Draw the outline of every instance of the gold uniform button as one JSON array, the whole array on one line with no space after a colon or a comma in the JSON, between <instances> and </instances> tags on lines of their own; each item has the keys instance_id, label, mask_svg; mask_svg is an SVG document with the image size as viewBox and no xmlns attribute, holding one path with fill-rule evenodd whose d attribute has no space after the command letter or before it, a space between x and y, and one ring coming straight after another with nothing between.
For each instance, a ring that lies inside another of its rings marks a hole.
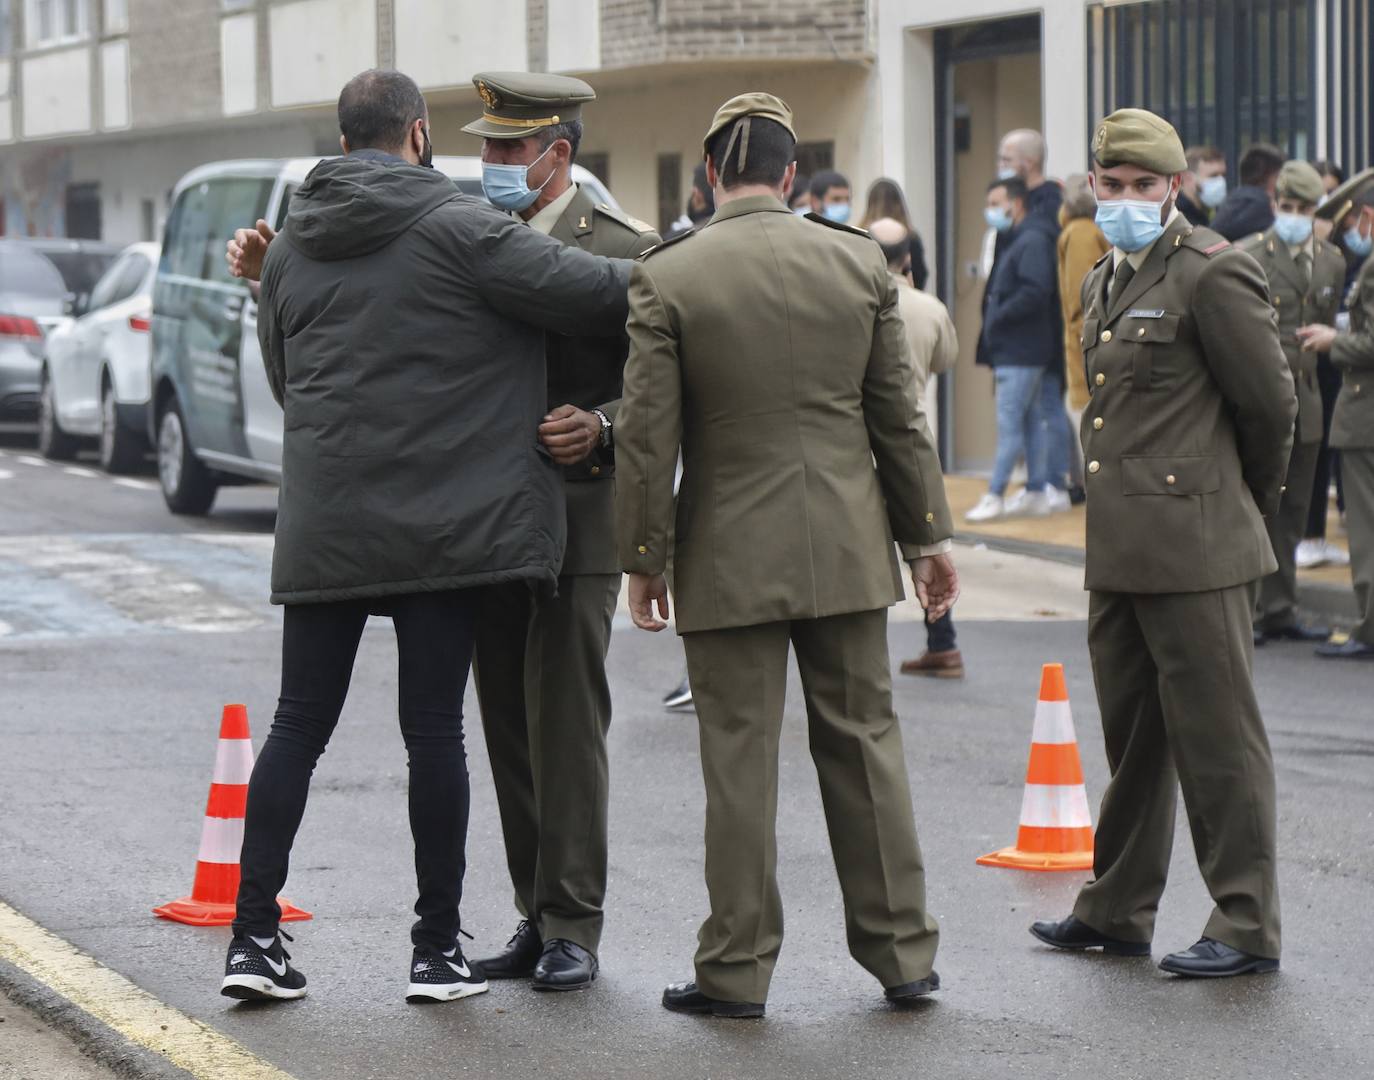
<instances>
[{"instance_id":1,"label":"gold uniform button","mask_svg":"<svg viewBox=\"0 0 1374 1080\"><path fill-rule=\"evenodd\" d=\"M1112 333L1109 329L1102 332L1100 340L1104 343L1109 343L1112 339Z\"/></svg>"},{"instance_id":2,"label":"gold uniform button","mask_svg":"<svg viewBox=\"0 0 1374 1080\"><path fill-rule=\"evenodd\" d=\"M1100 387L1106 385L1106 377L1103 373L1098 373L1095 378L1095 384Z\"/></svg>"},{"instance_id":3,"label":"gold uniform button","mask_svg":"<svg viewBox=\"0 0 1374 1080\"><path fill-rule=\"evenodd\" d=\"M1171 486L1176 484L1176 477L1174 474L1170 474L1165 477L1166 484Z\"/></svg>"},{"instance_id":4,"label":"gold uniform button","mask_svg":"<svg viewBox=\"0 0 1374 1080\"><path fill-rule=\"evenodd\" d=\"M1142 338L1145 336L1146 332L1145 328L1143 326L1137 330L1137 336Z\"/></svg>"},{"instance_id":5,"label":"gold uniform button","mask_svg":"<svg viewBox=\"0 0 1374 1080\"><path fill-rule=\"evenodd\" d=\"M599 476L601 471L600 466L592 466L589 473L593 476Z\"/></svg>"},{"instance_id":6,"label":"gold uniform button","mask_svg":"<svg viewBox=\"0 0 1374 1080\"><path fill-rule=\"evenodd\" d=\"M933 512L928 512L925 517L926 523L933 523L934 519L934 515Z\"/></svg>"},{"instance_id":7,"label":"gold uniform button","mask_svg":"<svg viewBox=\"0 0 1374 1080\"><path fill-rule=\"evenodd\" d=\"M1104 420L1100 417L1093 419L1093 428L1100 431L1104 426Z\"/></svg>"},{"instance_id":8,"label":"gold uniform button","mask_svg":"<svg viewBox=\"0 0 1374 1080\"><path fill-rule=\"evenodd\" d=\"M1095 460L1089 463L1087 468L1090 474L1097 474L1100 470L1100 463Z\"/></svg>"},{"instance_id":9,"label":"gold uniform button","mask_svg":"<svg viewBox=\"0 0 1374 1080\"><path fill-rule=\"evenodd\" d=\"M642 555L647 554L648 548L641 544L638 548L638 553Z\"/></svg>"}]
</instances>

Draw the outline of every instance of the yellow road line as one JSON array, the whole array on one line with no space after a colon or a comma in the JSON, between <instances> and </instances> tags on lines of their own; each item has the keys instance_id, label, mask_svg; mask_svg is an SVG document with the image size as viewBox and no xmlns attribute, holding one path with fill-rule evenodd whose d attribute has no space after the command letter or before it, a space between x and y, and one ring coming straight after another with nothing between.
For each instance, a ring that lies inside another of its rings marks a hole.
<instances>
[{"instance_id":1,"label":"yellow road line","mask_svg":"<svg viewBox=\"0 0 1374 1080\"><path fill-rule=\"evenodd\" d=\"M291 1076L253 1054L236 1041L163 1002L0 901L0 958L16 967L129 1040L160 1055L200 1080L292 1080Z\"/></svg>"}]
</instances>

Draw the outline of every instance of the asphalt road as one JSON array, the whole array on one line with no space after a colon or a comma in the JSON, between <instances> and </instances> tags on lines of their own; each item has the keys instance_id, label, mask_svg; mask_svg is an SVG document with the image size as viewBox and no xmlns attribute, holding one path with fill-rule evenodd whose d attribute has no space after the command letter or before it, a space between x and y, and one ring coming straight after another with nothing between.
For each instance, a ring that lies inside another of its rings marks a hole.
<instances>
[{"instance_id":1,"label":"asphalt road","mask_svg":"<svg viewBox=\"0 0 1374 1080\"><path fill-rule=\"evenodd\" d=\"M1064 661L1094 810L1107 775L1072 569L962 549L968 605L957 615L970 678L960 684L899 679L897 689L934 912L942 923L941 992L921 1009L894 1011L848 953L794 671L783 740L779 844L788 934L763 1023L732 1023L669 1015L657 1002L664 983L690 977L695 932L707 903L701 876L702 795L693 717L664 713L658 699L680 677L681 651L671 635L647 636L619 623L612 649L612 866L601 980L586 994L547 997L507 983L476 999L425 1009L403 1003L413 883L404 794L404 754L394 718L395 644L385 621L368 629L341 727L317 772L287 894L317 916L296 926L295 960L311 979L308 999L274 1007L237 1005L216 994L228 933L156 921L148 909L189 890L221 704L245 701L260 745L276 701L278 618L264 600L275 492L257 487L226 491L222 510L203 522L171 519L154 488L27 462L20 446L0 445L0 898L169 1003L221 1030L301 1080L448 1076L685 1077L1362 1077L1374 1074L1374 1010L1364 961L1373 934L1374 668L1325 664L1301 646L1269 645L1257 655L1257 680L1278 763L1285 958L1280 976L1207 983L1176 982L1145 960L1053 954L1025 933L1031 919L1066 913L1083 875L1038 875L975 867L974 857L1014 840L1040 664ZM469 752L474 791L464 918L474 956L502 943L514 924L486 755L470 693ZM1160 914L1155 957L1196 939L1210 907L1180 820L1172 880ZM891 631L894 662L921 649L923 635L910 610L897 609Z\"/></svg>"}]
</instances>

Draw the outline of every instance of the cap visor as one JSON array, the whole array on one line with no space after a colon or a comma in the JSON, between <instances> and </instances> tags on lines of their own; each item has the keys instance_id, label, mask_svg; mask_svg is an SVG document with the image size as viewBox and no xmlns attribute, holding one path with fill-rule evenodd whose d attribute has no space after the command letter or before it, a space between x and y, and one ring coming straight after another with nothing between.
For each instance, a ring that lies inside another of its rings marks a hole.
<instances>
[{"instance_id":1,"label":"cap visor","mask_svg":"<svg viewBox=\"0 0 1374 1080\"><path fill-rule=\"evenodd\" d=\"M495 125L483 119L478 119L464 126L461 130L468 133L484 138L501 139L517 139L529 137L541 129L540 127L530 128L515 128Z\"/></svg>"}]
</instances>

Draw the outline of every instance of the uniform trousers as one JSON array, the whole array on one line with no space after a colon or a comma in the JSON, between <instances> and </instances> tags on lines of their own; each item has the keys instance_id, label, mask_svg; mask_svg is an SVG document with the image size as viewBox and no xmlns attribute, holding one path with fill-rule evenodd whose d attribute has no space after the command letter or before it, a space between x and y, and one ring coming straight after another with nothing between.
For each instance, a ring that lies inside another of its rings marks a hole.
<instances>
[{"instance_id":1,"label":"uniform trousers","mask_svg":"<svg viewBox=\"0 0 1374 1080\"><path fill-rule=\"evenodd\" d=\"M1374 449L1343 449L1341 453L1346 493L1347 522L1351 561L1351 569L1359 620L1352 631L1352 637L1374 647Z\"/></svg>"},{"instance_id":2,"label":"uniform trousers","mask_svg":"<svg viewBox=\"0 0 1374 1080\"><path fill-rule=\"evenodd\" d=\"M595 954L602 932L607 870L608 767L606 737L611 717L611 697L604 666L621 582L619 573L560 576L556 595L540 598L519 582L485 589L478 615L474 673L517 910L536 925L543 941L565 938Z\"/></svg>"},{"instance_id":3,"label":"uniform trousers","mask_svg":"<svg viewBox=\"0 0 1374 1080\"><path fill-rule=\"evenodd\" d=\"M1096 931L1129 942L1150 943L1171 859L1177 794L1180 784L1201 874L1215 904L1203 934L1252 955L1276 959L1280 954L1280 919L1275 859L1276 799L1272 756L1252 684L1253 638L1249 587L1241 585L1219 590L1176 594L1090 593L1089 647L1111 773L1095 836L1094 878L1081 891L1073 913Z\"/></svg>"},{"instance_id":4,"label":"uniform trousers","mask_svg":"<svg viewBox=\"0 0 1374 1080\"><path fill-rule=\"evenodd\" d=\"M1258 597L1255 607L1254 624L1257 628L1271 631L1294 625L1296 621L1297 592L1295 555L1297 546L1307 530L1317 459L1322 445L1316 442L1304 444L1295 442L1292 447L1285 485L1278 511L1265 521L1268 534L1279 568L1260 580L1257 587Z\"/></svg>"},{"instance_id":5,"label":"uniform trousers","mask_svg":"<svg viewBox=\"0 0 1374 1080\"><path fill-rule=\"evenodd\" d=\"M804 691L811 754L817 771L832 852L843 895L848 946L855 959L887 988L922 979L930 975L938 942L938 925L926 910L924 868L916 833L900 728L892 704L886 608L829 617L687 633L682 635L698 719L706 794L705 873L712 910L700 930L695 965L697 984L707 996L734 1001L764 1003L783 937L783 913L776 875L776 824L779 743L782 727L789 644L795 649Z\"/></svg>"}]
</instances>

